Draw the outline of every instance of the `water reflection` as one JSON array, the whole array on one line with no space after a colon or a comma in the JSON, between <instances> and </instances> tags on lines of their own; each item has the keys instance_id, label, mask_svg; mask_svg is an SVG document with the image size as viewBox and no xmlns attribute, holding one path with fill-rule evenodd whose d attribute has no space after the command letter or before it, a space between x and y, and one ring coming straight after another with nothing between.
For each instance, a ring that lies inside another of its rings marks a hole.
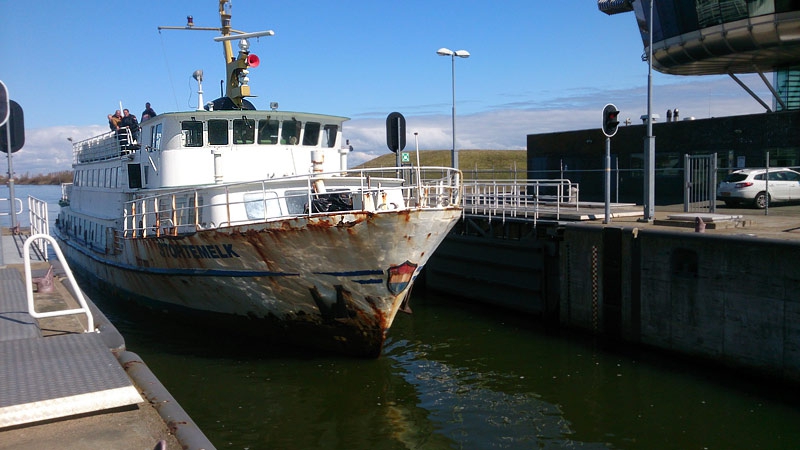
<instances>
[{"instance_id":1,"label":"water reflection","mask_svg":"<svg viewBox=\"0 0 800 450\"><path fill-rule=\"evenodd\" d=\"M458 448L561 448L566 447L607 448L607 444L576 441L570 422L566 419L560 405L545 400L537 390L531 389L542 377L541 353L551 354L559 339L542 334L540 345L530 346L526 341L530 336L522 329L489 319L480 317L482 310L468 308L439 299L441 304L424 305L425 311L392 331L393 335L404 335L406 339L395 341L387 347L386 355L397 361L398 373L416 389L420 407L428 411L428 417L437 431L458 443Z\"/></svg>"},{"instance_id":2,"label":"water reflection","mask_svg":"<svg viewBox=\"0 0 800 450\"><path fill-rule=\"evenodd\" d=\"M431 295L414 295L414 314L398 316L381 359L365 360L318 354L255 343L219 330L199 330L174 318L116 306L94 291L89 291L126 337L129 349L139 353L218 448L344 449L543 448L794 448L800 441L800 414L796 402L777 399L735 381L726 381L724 371L700 369L655 355L608 352L589 340L572 338L545 332L525 318L464 305Z\"/></svg>"}]
</instances>

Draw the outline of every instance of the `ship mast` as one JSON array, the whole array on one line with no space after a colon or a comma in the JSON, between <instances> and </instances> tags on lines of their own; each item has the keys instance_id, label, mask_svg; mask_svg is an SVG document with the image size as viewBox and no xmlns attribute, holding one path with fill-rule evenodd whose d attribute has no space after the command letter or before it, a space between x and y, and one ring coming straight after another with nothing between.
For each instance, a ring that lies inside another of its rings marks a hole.
<instances>
[{"instance_id":1,"label":"ship mast","mask_svg":"<svg viewBox=\"0 0 800 450\"><path fill-rule=\"evenodd\" d=\"M219 0L219 12L221 24L220 28L195 27L191 16L187 16L187 27L179 27L159 26L158 29L207 30L219 31L222 35L213 39L223 43L224 56L226 65L226 95L231 101L236 109L241 109L244 97L251 97L248 74L250 69L258 66L260 61L257 56L249 52L249 38L275 35L272 30L248 33L237 30L231 28L231 12L232 6L230 0ZM231 41L239 38L239 54L234 57Z\"/></svg>"},{"instance_id":2,"label":"ship mast","mask_svg":"<svg viewBox=\"0 0 800 450\"><path fill-rule=\"evenodd\" d=\"M232 6L231 5L230 0L219 0L219 12L221 24L220 32L222 36L230 36L231 32L231 16L232 18L231 10ZM232 45L229 40L223 41L224 55L226 64L232 61L233 57Z\"/></svg>"},{"instance_id":3,"label":"ship mast","mask_svg":"<svg viewBox=\"0 0 800 450\"><path fill-rule=\"evenodd\" d=\"M231 5L230 0L220 0L219 11L221 23L221 36L214 39L223 42L226 65L226 73L227 79L226 96L231 99L237 109L242 109L242 99L251 96L248 75L250 67L256 68L259 63L259 58L249 52L249 43L248 38L275 35L272 30L250 33L245 33L231 29ZM234 59L231 41L235 39L240 39L238 56ZM231 31L238 34L231 36Z\"/></svg>"}]
</instances>

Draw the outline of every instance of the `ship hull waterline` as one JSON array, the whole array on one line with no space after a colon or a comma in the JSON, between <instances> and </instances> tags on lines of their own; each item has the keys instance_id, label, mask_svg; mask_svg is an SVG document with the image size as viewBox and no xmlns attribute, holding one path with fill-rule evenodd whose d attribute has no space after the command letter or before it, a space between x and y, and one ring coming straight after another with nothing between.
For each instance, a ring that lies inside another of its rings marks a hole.
<instances>
[{"instance_id":1,"label":"ship hull waterline","mask_svg":"<svg viewBox=\"0 0 800 450\"><path fill-rule=\"evenodd\" d=\"M191 234L121 240L121 247L112 252L89 248L73 236L56 233L70 265L89 278L100 288L122 298L191 316L213 319L212 323L279 342L362 357L379 357L388 330L420 271L460 216L460 208L393 210L379 213L352 211L200 231Z\"/></svg>"}]
</instances>

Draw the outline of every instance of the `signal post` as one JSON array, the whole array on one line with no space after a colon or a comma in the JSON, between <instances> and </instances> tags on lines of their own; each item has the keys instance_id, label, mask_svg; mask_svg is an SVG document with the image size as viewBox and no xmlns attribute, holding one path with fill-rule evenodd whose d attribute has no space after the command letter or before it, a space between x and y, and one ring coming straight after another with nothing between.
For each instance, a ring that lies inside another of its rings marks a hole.
<instances>
[{"instance_id":1,"label":"signal post","mask_svg":"<svg viewBox=\"0 0 800 450\"><path fill-rule=\"evenodd\" d=\"M606 224L610 222L610 191L611 169L610 156L611 138L616 134L619 123L618 117L620 111L612 104L607 104L604 108L602 114L602 131L606 137L605 146L604 181L605 187L604 198L605 202L604 219L603 223Z\"/></svg>"}]
</instances>

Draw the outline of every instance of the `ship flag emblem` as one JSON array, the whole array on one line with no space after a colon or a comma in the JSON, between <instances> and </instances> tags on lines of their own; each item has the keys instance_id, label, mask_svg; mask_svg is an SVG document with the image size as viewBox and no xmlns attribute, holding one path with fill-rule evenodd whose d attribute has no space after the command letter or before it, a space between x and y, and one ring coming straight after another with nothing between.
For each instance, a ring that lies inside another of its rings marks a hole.
<instances>
[{"instance_id":1,"label":"ship flag emblem","mask_svg":"<svg viewBox=\"0 0 800 450\"><path fill-rule=\"evenodd\" d=\"M410 262L411 261L406 261L399 265L390 267L388 273L387 286L390 292L396 295L400 293L406 289L411 281L418 265Z\"/></svg>"}]
</instances>

